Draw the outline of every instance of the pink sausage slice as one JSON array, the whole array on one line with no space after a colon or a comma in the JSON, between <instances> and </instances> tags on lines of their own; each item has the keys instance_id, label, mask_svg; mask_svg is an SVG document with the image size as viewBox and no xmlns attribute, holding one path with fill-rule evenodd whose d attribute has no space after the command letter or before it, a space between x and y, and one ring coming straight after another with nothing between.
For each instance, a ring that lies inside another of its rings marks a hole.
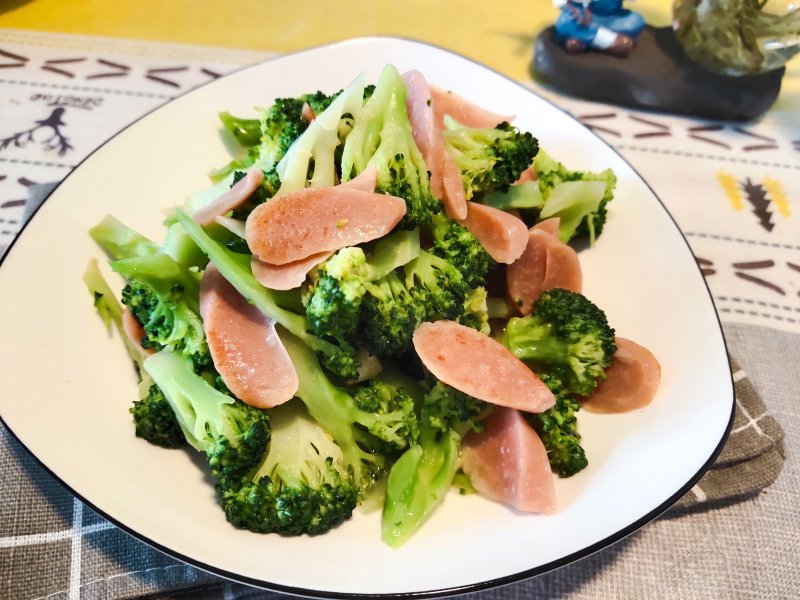
<instances>
[{"instance_id":1,"label":"pink sausage slice","mask_svg":"<svg viewBox=\"0 0 800 600\"><path fill-rule=\"evenodd\" d=\"M442 198L447 216L454 220L461 221L468 217L469 209L469 205L465 195L464 187L460 171L453 157L447 150L443 150L441 165L442 191Z\"/></svg>"},{"instance_id":2,"label":"pink sausage slice","mask_svg":"<svg viewBox=\"0 0 800 600\"><path fill-rule=\"evenodd\" d=\"M441 166L444 149L444 143L440 127L435 118L432 101L430 88L424 76L419 71L413 70L404 74L403 78L407 88L406 101L407 111L412 130L413 139L423 157L430 175L430 186L432 194L438 198L442 198L442 170Z\"/></svg>"},{"instance_id":3,"label":"pink sausage slice","mask_svg":"<svg viewBox=\"0 0 800 600\"><path fill-rule=\"evenodd\" d=\"M277 197L255 208L250 214L246 222L246 239L252 253L264 262L280 265L296 261L321 252L332 251L376 239L388 234L400 220L406 211L405 201L397 197L368 192L341 185L328 188L308 188Z\"/></svg>"},{"instance_id":4,"label":"pink sausage slice","mask_svg":"<svg viewBox=\"0 0 800 600\"><path fill-rule=\"evenodd\" d=\"M558 238L558 219L549 219L536 225L529 231L527 244L525 250L518 260L508 266L506 270L506 282L509 300L522 315L530 314L534 303L544 291L559 288L580 292L582 288L582 274L577 252Z\"/></svg>"},{"instance_id":5,"label":"pink sausage slice","mask_svg":"<svg viewBox=\"0 0 800 600\"><path fill-rule=\"evenodd\" d=\"M293 397L298 388L299 380L293 365L275 330L275 324L235 290L213 265L209 265L203 275L200 291L200 311L209 348L215 367L232 393L245 403L258 408L270 408L286 402Z\"/></svg>"},{"instance_id":6,"label":"pink sausage slice","mask_svg":"<svg viewBox=\"0 0 800 600\"><path fill-rule=\"evenodd\" d=\"M514 117L500 115L484 109L453 93L431 85L430 89L435 113L438 122L442 124L444 116L448 115L461 124L467 127L480 128L493 128L504 121L511 122Z\"/></svg>"},{"instance_id":7,"label":"pink sausage slice","mask_svg":"<svg viewBox=\"0 0 800 600\"><path fill-rule=\"evenodd\" d=\"M451 321L438 321L422 323L413 334L413 345L424 366L439 380L475 398L494 404L531 412L542 412L554 405L555 399L552 393L528 367L497 341L473 329Z\"/></svg>"},{"instance_id":8,"label":"pink sausage slice","mask_svg":"<svg viewBox=\"0 0 800 600\"><path fill-rule=\"evenodd\" d=\"M486 429L480 433L470 432L464 439L462 446L462 467L475 488L481 495L521 511L544 514L554 514L556 510L555 488L551 468L543 443L519 411L510 408L496 407L486 421Z\"/></svg>"},{"instance_id":9,"label":"pink sausage slice","mask_svg":"<svg viewBox=\"0 0 800 600\"><path fill-rule=\"evenodd\" d=\"M255 279L265 287L275 290L290 290L302 286L310 270L331 256L332 252L324 252L282 265L274 265L261 261L254 255L251 260L251 269Z\"/></svg>"},{"instance_id":10,"label":"pink sausage slice","mask_svg":"<svg viewBox=\"0 0 800 600\"><path fill-rule=\"evenodd\" d=\"M259 169L253 168L248 170L245 176L232 187L211 203L194 213L193 220L202 226L206 226L212 223L216 217L224 215L246 201L260 185L263 179L263 172Z\"/></svg>"},{"instance_id":11,"label":"pink sausage slice","mask_svg":"<svg viewBox=\"0 0 800 600\"><path fill-rule=\"evenodd\" d=\"M515 216L493 207L475 203L470 203L467 218L458 222L473 233L481 244L495 261L506 264L511 264L522 255L528 243L528 230L523 221Z\"/></svg>"},{"instance_id":12,"label":"pink sausage slice","mask_svg":"<svg viewBox=\"0 0 800 600\"><path fill-rule=\"evenodd\" d=\"M622 413L645 407L652 401L657 391L660 381L661 368L657 360L649 350L629 340L616 337L617 350L612 358L612 364L606 371L607 379L601 383L593 393L582 402L582 407L588 411L598 413Z\"/></svg>"},{"instance_id":13,"label":"pink sausage slice","mask_svg":"<svg viewBox=\"0 0 800 600\"><path fill-rule=\"evenodd\" d=\"M352 179L341 183L340 185L345 187L345 189L350 189L359 190L367 192L373 192L377 184L377 169L373 166L369 166L355 177Z\"/></svg>"}]
</instances>

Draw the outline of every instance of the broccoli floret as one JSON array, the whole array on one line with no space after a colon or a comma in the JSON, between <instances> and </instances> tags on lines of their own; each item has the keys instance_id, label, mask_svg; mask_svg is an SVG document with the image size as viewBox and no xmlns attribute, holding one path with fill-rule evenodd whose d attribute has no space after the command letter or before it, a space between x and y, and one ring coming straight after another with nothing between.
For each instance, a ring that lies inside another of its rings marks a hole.
<instances>
[{"instance_id":1,"label":"broccoli floret","mask_svg":"<svg viewBox=\"0 0 800 600\"><path fill-rule=\"evenodd\" d=\"M409 350L413 333L421 322L442 319L458 319L467 312L465 302L470 291L458 270L446 260L420 249L418 257L403 266L402 273L393 271L379 280L369 282L361 301L359 326L356 338L375 356L401 356Z\"/></svg>"},{"instance_id":2,"label":"broccoli floret","mask_svg":"<svg viewBox=\"0 0 800 600\"><path fill-rule=\"evenodd\" d=\"M321 337L327 336L336 339L348 339L354 342L358 339L357 333L361 312L360 307L369 283L383 277L417 257L420 253L419 234L417 230L407 231L401 230L385 237L378 241L368 257L361 247L350 247L339 250L311 274L311 282L305 295L306 313L314 333Z\"/></svg>"},{"instance_id":3,"label":"broccoli floret","mask_svg":"<svg viewBox=\"0 0 800 600\"><path fill-rule=\"evenodd\" d=\"M377 191L403 198L407 205L407 210L399 226L406 229L412 229L429 221L431 214L439 210L439 201L433 197L430 191L427 167L422 156L413 139L413 135L406 108L406 87L400 74L394 66L386 65L373 92L365 103L360 116L356 119L352 130L345 139L341 162L342 181L346 181L373 165L377 170Z\"/></svg>"},{"instance_id":4,"label":"broccoli floret","mask_svg":"<svg viewBox=\"0 0 800 600\"><path fill-rule=\"evenodd\" d=\"M616 175L609 169L599 172L571 171L541 150L533 162L537 172L537 181L544 203L539 214L539 220L555 217L560 217L560 239L565 243L576 237L585 237L593 244L596 238L601 234L607 218L607 204L612 200L616 183ZM581 182L588 185L561 187L562 183ZM596 189L594 182L605 183L604 189Z\"/></svg>"},{"instance_id":5,"label":"broccoli floret","mask_svg":"<svg viewBox=\"0 0 800 600\"><path fill-rule=\"evenodd\" d=\"M268 414L219 391L195 371L191 361L177 353L165 349L145 359L145 369L163 393L187 441L196 449L205 453L218 490L229 489L251 473L260 465L265 454L270 434Z\"/></svg>"},{"instance_id":6,"label":"broccoli floret","mask_svg":"<svg viewBox=\"0 0 800 600\"><path fill-rule=\"evenodd\" d=\"M445 259L453 265L460 271L467 286L473 288L483 285L489 272L495 268L497 264L471 232L461 225L441 214L437 214L432 217L431 227L430 231L433 242L430 252L435 255Z\"/></svg>"},{"instance_id":7,"label":"broccoli floret","mask_svg":"<svg viewBox=\"0 0 800 600\"><path fill-rule=\"evenodd\" d=\"M481 431L483 427L482 421L491 409L490 405L460 392L440 382L436 383L423 399L420 415L420 428L419 443L411 446L394 464L389 472L382 519L382 539L391 546L397 547L407 541L439 504L451 486L459 465L461 439L470 430Z\"/></svg>"},{"instance_id":8,"label":"broccoli floret","mask_svg":"<svg viewBox=\"0 0 800 600\"><path fill-rule=\"evenodd\" d=\"M487 292L485 287L480 286L470 291L465 300L463 312L457 319L459 323L480 331L486 335L490 335L491 331L489 323L489 317L487 299L488 299Z\"/></svg>"},{"instance_id":9,"label":"broccoli floret","mask_svg":"<svg viewBox=\"0 0 800 600\"><path fill-rule=\"evenodd\" d=\"M228 519L237 526L261 532L277 532L291 535L324 533L350 517L358 501L397 453L416 442L418 430L413 398L394 381L378 379L347 389L336 387L325 375L313 353L292 334L281 332L281 338L298 372L300 383L297 395L301 403L294 401L272 410L272 436L266 460L238 486L232 485L220 495Z\"/></svg>"},{"instance_id":10,"label":"broccoli floret","mask_svg":"<svg viewBox=\"0 0 800 600\"><path fill-rule=\"evenodd\" d=\"M360 247L348 247L340 250L322 264L312 276L312 281L309 287L306 308L306 312L312 331L319 337L330 337L334 339L350 339L358 327L361 302L366 290L366 284L369 280L369 272L365 252Z\"/></svg>"},{"instance_id":11,"label":"broccoli floret","mask_svg":"<svg viewBox=\"0 0 800 600\"><path fill-rule=\"evenodd\" d=\"M377 356L400 356L408 350L413 333L419 323L425 320L425 307L413 301L410 293L396 272L392 272L380 280L370 283L361 305L360 322L357 337L369 352Z\"/></svg>"},{"instance_id":12,"label":"broccoli floret","mask_svg":"<svg viewBox=\"0 0 800 600\"><path fill-rule=\"evenodd\" d=\"M155 445L166 448L177 448L183 446L186 442L184 435L173 411L160 388L153 383L147 388L147 393L142 399L135 401L130 409L134 421L136 436L141 438Z\"/></svg>"},{"instance_id":13,"label":"broccoli floret","mask_svg":"<svg viewBox=\"0 0 800 600\"><path fill-rule=\"evenodd\" d=\"M580 443L581 436L578 430L578 425L576 413L580 410L580 404L574 397L564 390L562 382L558 378L547 373L543 373L539 376L555 395L556 400L555 405L542 413L525 415L540 437L546 450L552 469L563 477L570 477L585 468L589 464L584 450Z\"/></svg>"},{"instance_id":14,"label":"broccoli floret","mask_svg":"<svg viewBox=\"0 0 800 600\"><path fill-rule=\"evenodd\" d=\"M417 440L413 398L399 386L388 382L383 382L379 377L367 384L346 389L335 386L322 370L314 353L296 337L286 332L280 332L281 338L297 371L300 383L296 396L301 399L315 421L327 431L342 451L344 463L359 490L365 491L387 466L390 457L387 452L401 450Z\"/></svg>"},{"instance_id":15,"label":"broccoli floret","mask_svg":"<svg viewBox=\"0 0 800 600\"><path fill-rule=\"evenodd\" d=\"M166 254L155 254L110 262L112 269L122 275L127 282L122 291L122 302L144 329L144 335L140 342L144 348L167 349L179 352L191 358L198 369L210 365L211 361L199 312L199 273L182 267Z\"/></svg>"},{"instance_id":16,"label":"broccoli floret","mask_svg":"<svg viewBox=\"0 0 800 600\"><path fill-rule=\"evenodd\" d=\"M614 334L603 311L581 294L563 289L553 289L543 293L533 306L532 314L519 318L513 318L508 321L502 342L516 356L531 366L535 371L549 373L562 381L566 392L583 396L590 394L605 377L605 370L609 367L616 348Z\"/></svg>"},{"instance_id":17,"label":"broccoli floret","mask_svg":"<svg viewBox=\"0 0 800 600\"><path fill-rule=\"evenodd\" d=\"M507 122L501 123L494 128L470 128L461 126L451 119L446 119L443 134L447 151L451 153L459 169L464 187L465 197L469 200L489 192L498 191L505 192L530 165L538 151L538 141L529 133L521 131Z\"/></svg>"},{"instance_id":18,"label":"broccoli floret","mask_svg":"<svg viewBox=\"0 0 800 600\"><path fill-rule=\"evenodd\" d=\"M238 292L265 314L299 338L313 350L321 355L321 359L326 368L346 379L356 379L358 375L358 363L355 357L355 348L344 342L335 343L316 337L310 330L310 326L306 317L282 308L277 302L273 293L257 282L251 271L249 255L236 254L212 238L196 223L181 210L176 210L176 216L191 237L215 265L226 279L236 288Z\"/></svg>"},{"instance_id":19,"label":"broccoli floret","mask_svg":"<svg viewBox=\"0 0 800 600\"><path fill-rule=\"evenodd\" d=\"M325 533L351 516L359 498L359 490L346 466L342 449L331 439L330 435L309 416L301 403L291 402L271 410L271 438L266 459L254 473L239 485L235 485L221 491L221 501L228 520L235 526L257 532L292 535Z\"/></svg>"},{"instance_id":20,"label":"broccoli floret","mask_svg":"<svg viewBox=\"0 0 800 600\"><path fill-rule=\"evenodd\" d=\"M441 319L456 320L464 313L466 298L470 291L459 270L447 260L425 251L421 251L418 257L404 266L405 278L405 283L411 298L425 313L424 320L431 321Z\"/></svg>"}]
</instances>

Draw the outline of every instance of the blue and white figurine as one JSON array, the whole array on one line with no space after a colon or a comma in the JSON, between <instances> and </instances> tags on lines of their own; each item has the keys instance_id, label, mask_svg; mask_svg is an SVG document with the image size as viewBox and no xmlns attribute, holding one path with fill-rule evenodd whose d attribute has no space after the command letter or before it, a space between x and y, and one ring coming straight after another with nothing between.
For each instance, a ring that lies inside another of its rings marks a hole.
<instances>
[{"instance_id":1,"label":"blue and white figurine","mask_svg":"<svg viewBox=\"0 0 800 600\"><path fill-rule=\"evenodd\" d=\"M644 20L638 13L622 8L623 0L553 0L553 4L561 10L555 24L556 39L569 53L578 53L592 49L619 57L626 57L634 47L635 39L645 26Z\"/></svg>"}]
</instances>

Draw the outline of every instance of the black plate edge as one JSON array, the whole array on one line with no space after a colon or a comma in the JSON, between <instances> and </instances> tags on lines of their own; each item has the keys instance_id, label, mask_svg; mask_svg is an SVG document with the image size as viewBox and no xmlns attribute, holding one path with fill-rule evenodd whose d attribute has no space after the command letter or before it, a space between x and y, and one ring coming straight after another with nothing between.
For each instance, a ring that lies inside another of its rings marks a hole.
<instances>
[{"instance_id":1,"label":"black plate edge","mask_svg":"<svg viewBox=\"0 0 800 600\"><path fill-rule=\"evenodd\" d=\"M696 264L697 271L702 280L713 308L725 351L730 374L731 394L731 412L728 423L719 442L707 460L682 488L650 512L619 531L585 548L554 561L523 571L496 579L443 589L391 594L333 593L281 585L236 574L185 556L160 544L137 532L99 509L68 485L42 462L21 440L0 415L0 421L20 445L42 468L82 502L111 523L140 541L168 555L212 574L237 582L295 596L324 599L371 599L400 600L449 597L513 584L554 570L591 555L627 537L663 513L695 485L710 468L722 450L731 430L735 413L734 385L727 345L719 315L714 303L712 294L700 267ZM325 48L369 42L400 41L429 47L451 54L489 71L550 105L586 129L611 151L622 159L651 192L674 225L692 255L691 246L672 215L650 185L633 166L611 145L565 110L521 83L474 59L438 45L404 36L364 36L325 43L282 54L253 65L248 65L230 72L225 77L287 57ZM34 217L61 185L88 159L123 132L167 104L202 87L216 83L217 79L195 87L151 109L115 133L82 159L59 183L31 214L0 259L0 268Z\"/></svg>"}]
</instances>

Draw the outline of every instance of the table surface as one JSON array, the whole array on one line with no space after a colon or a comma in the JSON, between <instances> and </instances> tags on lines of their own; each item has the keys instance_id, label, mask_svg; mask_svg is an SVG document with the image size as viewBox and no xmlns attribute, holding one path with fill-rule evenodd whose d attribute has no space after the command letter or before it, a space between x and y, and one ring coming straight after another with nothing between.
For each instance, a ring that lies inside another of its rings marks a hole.
<instances>
[{"instance_id":1,"label":"table surface","mask_svg":"<svg viewBox=\"0 0 800 600\"><path fill-rule=\"evenodd\" d=\"M134 0L89 0L66 2L59 0L7 0L0 8L0 27L94 35L285 52L358 36L391 35L410 37L445 47L480 61L515 79L528 78L531 46L536 34L553 21L557 12L549 0L508 0L480 3L469 0L432 1L420 0L391 1L353 0L336 3L335 11L314 0L296 0L286 3L257 0L232 0L223 11L216 2L189 0L162 2ZM665 0L638 0L628 6L641 13L650 25L665 26L671 23L671 3ZM778 106L800 110L800 59L789 65Z\"/></svg>"},{"instance_id":2,"label":"table surface","mask_svg":"<svg viewBox=\"0 0 800 600\"><path fill-rule=\"evenodd\" d=\"M784 365L800 364L800 220L800 119L800 59L789 64L780 98L762 120L744 126L701 122L553 98L629 159L670 209L703 267L723 323L730 350L750 376L775 418L786 429L788 461L778 481L765 493L743 502L689 517L660 519L612 548L533 581L480 595L482 599L545 597L646 597L658 588L662 598L791 598L800 587L800 557L792 548L800 531L800 470L792 455L800 450L800 410L797 400L800 375ZM336 4L336 10L308 0L297 0L282 7L263 0L239 0L226 4L181 0L159 3L130 0L65 2L58 0L8 0L0 5L0 28L203 45L277 53L355 36L394 35L424 40L453 50L484 63L513 78L530 83L528 67L535 33L551 23L556 13L549 0L492 2L479 5L468 0L388 2L362 0ZM655 25L670 24L669 2L641 0L631 5ZM752 206L747 190L773 182L770 211ZM72 164L36 167L41 182L63 177ZM152 90L135 100L158 102L168 99L151 79ZM128 92L116 96L122 103L135 101ZM40 59L53 59L59 51L52 49ZM22 569L14 578L34 577ZM672 172L665 172L662 161L670 161ZM115 597L108 589L97 597Z\"/></svg>"}]
</instances>

